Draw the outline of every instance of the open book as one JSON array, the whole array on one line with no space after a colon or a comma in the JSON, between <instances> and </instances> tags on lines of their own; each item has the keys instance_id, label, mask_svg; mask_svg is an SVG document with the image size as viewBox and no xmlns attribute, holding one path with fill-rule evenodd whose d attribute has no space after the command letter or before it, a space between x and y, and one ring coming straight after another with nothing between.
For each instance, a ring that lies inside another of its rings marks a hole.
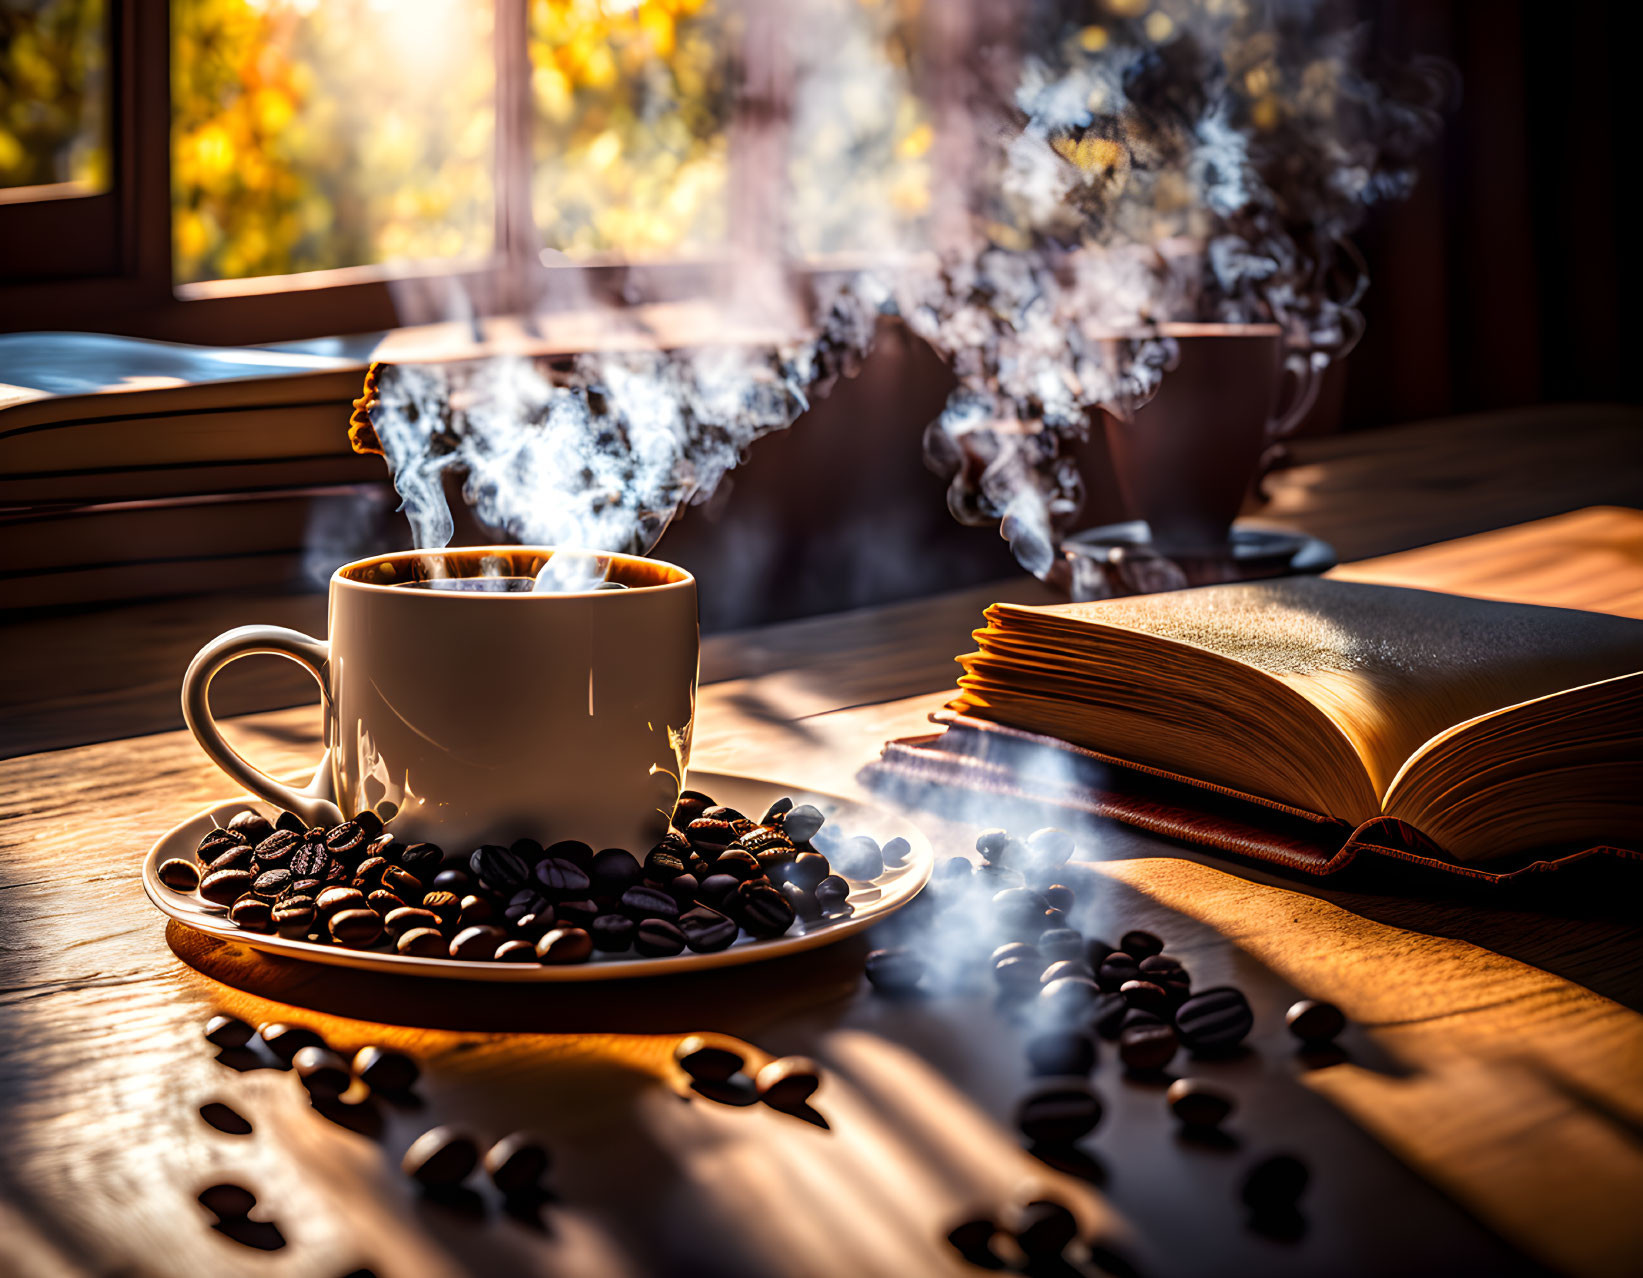
<instances>
[{"instance_id":1,"label":"open book","mask_svg":"<svg viewBox=\"0 0 1643 1278\"><path fill-rule=\"evenodd\" d=\"M1034 607L999 603L988 609L950 709L1263 801L1358 825L1384 815L1404 821L1461 862L1484 862L1532 849L1600 844L1643 849L1643 620L1316 578L1293 578L1096 602Z\"/></svg>"}]
</instances>

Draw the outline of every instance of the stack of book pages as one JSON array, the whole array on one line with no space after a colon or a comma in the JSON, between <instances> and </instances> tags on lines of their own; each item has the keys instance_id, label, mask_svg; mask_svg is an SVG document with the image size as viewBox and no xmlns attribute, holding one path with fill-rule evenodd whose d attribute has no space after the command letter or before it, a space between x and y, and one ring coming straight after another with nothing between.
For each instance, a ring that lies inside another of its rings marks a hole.
<instances>
[{"instance_id":1,"label":"stack of book pages","mask_svg":"<svg viewBox=\"0 0 1643 1278\"><path fill-rule=\"evenodd\" d=\"M331 545L344 546L392 505L381 461L353 454L345 426L375 339L263 348L209 348L80 333L0 334L0 569L9 608L47 607L235 588L302 586Z\"/></svg>"}]
</instances>

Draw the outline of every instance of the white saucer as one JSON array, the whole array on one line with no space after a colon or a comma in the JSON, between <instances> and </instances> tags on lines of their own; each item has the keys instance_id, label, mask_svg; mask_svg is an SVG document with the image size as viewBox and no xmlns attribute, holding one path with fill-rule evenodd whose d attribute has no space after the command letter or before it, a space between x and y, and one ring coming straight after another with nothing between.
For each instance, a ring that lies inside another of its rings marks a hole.
<instances>
[{"instance_id":1,"label":"white saucer","mask_svg":"<svg viewBox=\"0 0 1643 1278\"><path fill-rule=\"evenodd\" d=\"M899 834L912 846L902 865L889 868L870 884L851 880L851 915L833 921L797 922L786 936L760 941L743 933L728 949L713 953L686 953L666 958L597 954L583 964L553 965L415 958L380 949L358 950L242 930L228 921L226 909L203 900L196 892L178 892L161 884L157 868L169 858L192 860L203 835L249 806L274 819L278 809L250 797L219 802L165 834L146 855L141 873L145 892L162 912L192 929L273 955L338 966L404 975L475 981L518 982L593 981L657 976L760 961L819 947L855 934L909 902L930 879L935 855L926 837L905 819L875 805L740 776L692 771L686 784L724 804L756 816L782 795L817 806L840 835L868 834L883 843Z\"/></svg>"}]
</instances>

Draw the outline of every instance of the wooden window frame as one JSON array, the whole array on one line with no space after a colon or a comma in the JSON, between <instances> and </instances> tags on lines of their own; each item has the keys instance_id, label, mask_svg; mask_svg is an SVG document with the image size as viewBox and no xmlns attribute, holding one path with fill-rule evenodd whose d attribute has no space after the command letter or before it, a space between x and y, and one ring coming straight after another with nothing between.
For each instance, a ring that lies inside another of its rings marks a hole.
<instances>
[{"instance_id":1,"label":"wooden window frame","mask_svg":"<svg viewBox=\"0 0 1643 1278\"><path fill-rule=\"evenodd\" d=\"M464 296L479 316L549 311L630 297L640 279L646 300L669 301L700 293L717 281L729 264L706 261L627 263L613 259L546 267L539 258L529 188L530 78L526 32L529 0L496 0L497 131L495 152L497 198L493 253L479 260L339 268L292 275L175 284L172 276L170 6L165 0L112 0L110 16L112 182L108 192L0 199L0 331L70 329L206 344L246 344L378 331L445 318L438 300L406 306L405 295Z\"/></svg>"}]
</instances>

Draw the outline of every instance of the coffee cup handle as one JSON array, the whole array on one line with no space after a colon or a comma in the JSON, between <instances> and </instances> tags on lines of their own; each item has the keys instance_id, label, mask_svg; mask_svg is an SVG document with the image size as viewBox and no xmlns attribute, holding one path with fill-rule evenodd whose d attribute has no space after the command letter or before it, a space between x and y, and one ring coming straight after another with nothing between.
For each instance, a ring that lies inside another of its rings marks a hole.
<instances>
[{"instance_id":1,"label":"coffee cup handle","mask_svg":"<svg viewBox=\"0 0 1643 1278\"><path fill-rule=\"evenodd\" d=\"M1294 388L1290 393L1287 405L1275 413L1268 426L1268 442L1282 439L1298 426L1316 402L1322 382L1310 353L1302 349L1286 352L1283 365L1284 373L1294 379Z\"/></svg>"},{"instance_id":2,"label":"coffee cup handle","mask_svg":"<svg viewBox=\"0 0 1643 1278\"><path fill-rule=\"evenodd\" d=\"M205 753L229 776L256 796L295 814L310 826L331 827L345 819L330 797L323 763L309 788L300 791L284 784L251 765L228 744L210 711L209 696L210 681L230 662L247 656L268 654L285 657L305 667L320 685L323 697L329 698L326 669L329 658L329 644L288 628L254 624L230 630L210 641L196 654L184 676L181 701L185 722Z\"/></svg>"}]
</instances>

